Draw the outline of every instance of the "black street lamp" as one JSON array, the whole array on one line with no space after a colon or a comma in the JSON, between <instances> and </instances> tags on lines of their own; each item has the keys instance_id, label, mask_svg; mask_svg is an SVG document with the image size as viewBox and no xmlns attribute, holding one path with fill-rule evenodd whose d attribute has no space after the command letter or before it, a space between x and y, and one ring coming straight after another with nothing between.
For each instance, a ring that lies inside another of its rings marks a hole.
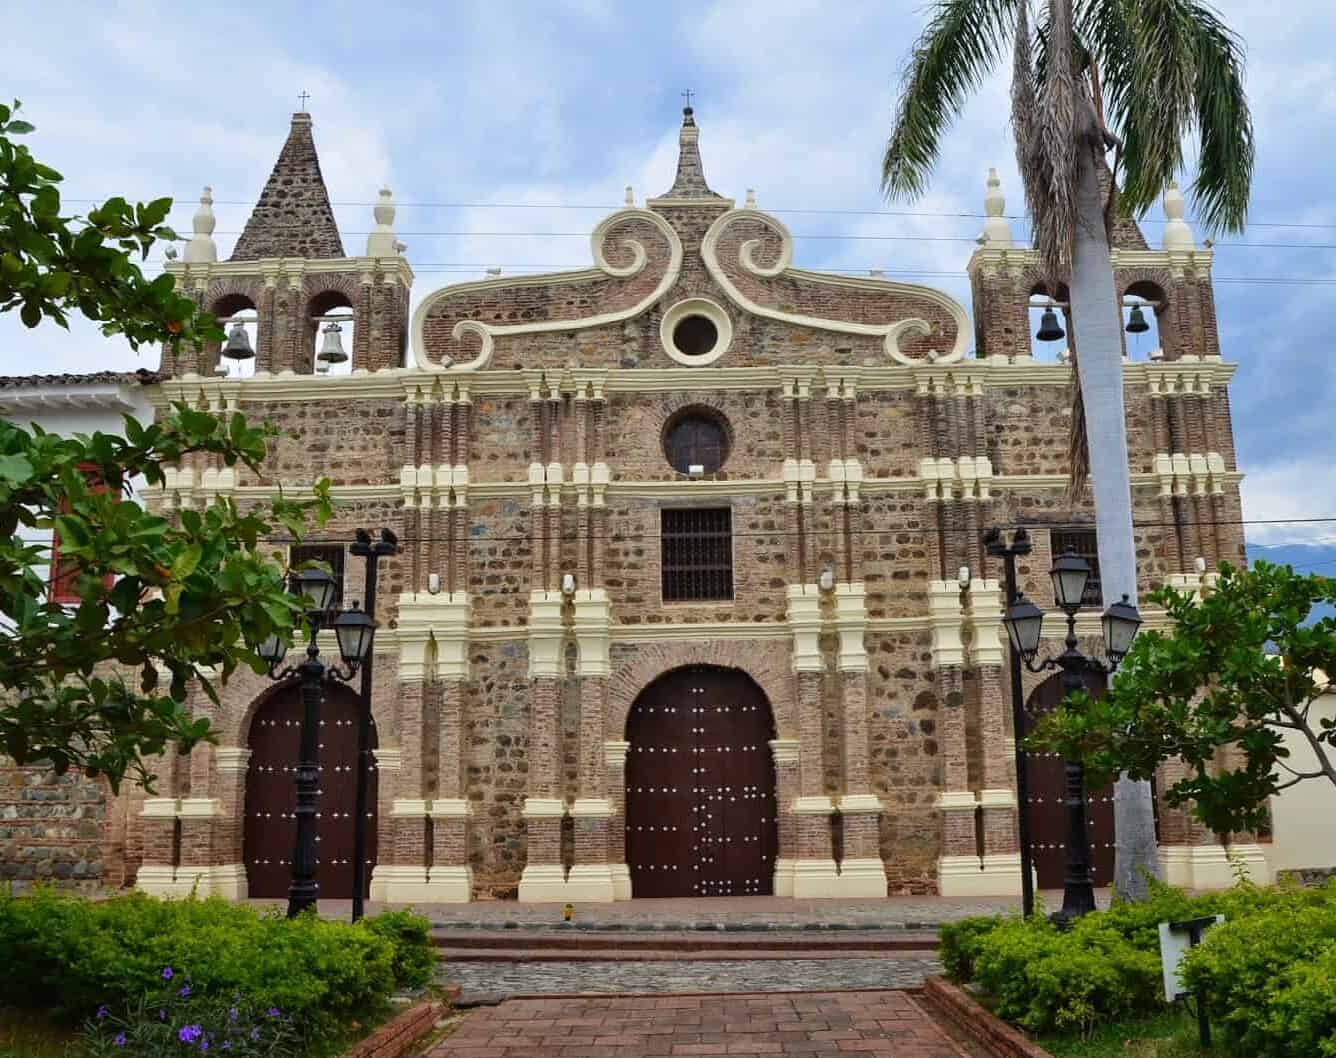
<instances>
[{"instance_id":1,"label":"black street lamp","mask_svg":"<svg viewBox=\"0 0 1336 1058\"><path fill-rule=\"evenodd\" d=\"M366 878L365 830L366 826L369 768L373 656L368 651L362 663L358 713L357 758L358 765L356 775L353 891L352 904L352 921L357 922L363 915ZM373 542L370 533L363 529L357 530L355 542L350 546L350 554L366 558L366 570L364 596L367 613L374 615L376 603L377 569L380 558L399 553L401 549L393 532L383 527L378 541Z\"/></svg>"},{"instance_id":2,"label":"black street lamp","mask_svg":"<svg viewBox=\"0 0 1336 1058\"><path fill-rule=\"evenodd\" d=\"M1031 844L1028 811L1028 759L1023 745L1026 731L1020 654L1013 648L1010 652L1009 664L1015 748L1014 753L1017 797L1019 810L1017 819L1021 866L1023 915L1027 918L1034 913L1034 894ZM1016 557L1031 554L1032 548L1026 528L1016 528L1008 545L1001 529L995 526L985 533L983 540L987 554L1003 560L1005 589L1008 612L1020 599L1016 581Z\"/></svg>"},{"instance_id":3,"label":"black street lamp","mask_svg":"<svg viewBox=\"0 0 1336 1058\"><path fill-rule=\"evenodd\" d=\"M1092 672L1106 677L1114 671L1127 652L1142 620L1127 595L1107 609L1102 620L1107 663L1080 653L1075 629L1076 615L1092 571L1088 562L1071 551L1059 558L1051 571L1055 599L1067 618L1067 633L1062 654L1036 663L1044 613L1019 594L1004 618L1013 650L1032 672L1061 669L1063 698L1086 687L1084 676ZM1063 908L1052 917L1060 925L1096 909L1090 870L1083 762L1069 759L1065 763L1065 804L1068 816Z\"/></svg>"},{"instance_id":4,"label":"black street lamp","mask_svg":"<svg viewBox=\"0 0 1336 1058\"><path fill-rule=\"evenodd\" d=\"M280 670L287 648L280 637L272 634L258 649L272 680L281 681L296 675L300 677L303 710L296 780L296 830L288 907L289 918L317 905L318 889L316 862L316 822L319 779L318 746L322 684L326 678L348 682L371 651L375 622L354 603L351 609L337 614L331 609L337 590L332 575L320 570L303 570L293 578L309 609L309 639L304 660ZM322 625L332 626L345 667L324 664L318 655L317 634Z\"/></svg>"}]
</instances>

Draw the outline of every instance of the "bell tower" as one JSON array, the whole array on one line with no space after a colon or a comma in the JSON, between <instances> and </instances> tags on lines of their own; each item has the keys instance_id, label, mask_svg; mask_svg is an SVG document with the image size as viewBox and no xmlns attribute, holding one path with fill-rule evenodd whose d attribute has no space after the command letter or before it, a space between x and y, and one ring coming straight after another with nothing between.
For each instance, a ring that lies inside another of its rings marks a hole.
<instances>
[{"instance_id":1,"label":"bell tower","mask_svg":"<svg viewBox=\"0 0 1336 1058\"><path fill-rule=\"evenodd\" d=\"M222 322L228 339L163 355L162 374L176 376L256 377L357 372L400 367L404 362L412 274L393 228L395 210L390 189L382 189L373 210L375 225L361 257L346 256L319 162L310 113L294 112L287 140L228 260L218 261L212 191L206 187L192 222L194 231L180 260L169 261L165 269L176 277L178 288Z\"/></svg>"}]
</instances>

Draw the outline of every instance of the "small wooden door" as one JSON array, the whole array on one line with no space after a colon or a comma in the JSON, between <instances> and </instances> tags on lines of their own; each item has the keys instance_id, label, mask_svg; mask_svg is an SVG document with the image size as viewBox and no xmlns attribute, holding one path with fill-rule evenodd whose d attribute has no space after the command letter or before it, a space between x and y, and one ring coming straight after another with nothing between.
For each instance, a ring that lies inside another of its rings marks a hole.
<instances>
[{"instance_id":1,"label":"small wooden door","mask_svg":"<svg viewBox=\"0 0 1336 1058\"><path fill-rule=\"evenodd\" d=\"M257 712L252 721L248 744L252 752L247 773L244 806L243 849L250 897L279 898L287 897L295 835L295 783L302 713L300 686L295 683L280 688ZM353 851L357 742L358 696L345 686L326 684L321 710L319 749L320 783L317 822L317 878L321 898L350 899L353 892ZM376 801L377 777L373 762L369 762L366 831L367 880L376 861L377 837ZM372 726L371 748L376 746L375 730Z\"/></svg>"},{"instance_id":2,"label":"small wooden door","mask_svg":"<svg viewBox=\"0 0 1336 1058\"><path fill-rule=\"evenodd\" d=\"M629 748L626 775L626 849L635 897L667 897L771 894L777 845L777 805L773 760L768 741L774 737L770 710L763 692L743 672L698 665L673 671L647 688L633 705L628 722Z\"/></svg>"},{"instance_id":3,"label":"small wooden door","mask_svg":"<svg viewBox=\"0 0 1336 1058\"><path fill-rule=\"evenodd\" d=\"M1067 814L1065 804L1065 767L1061 755L1050 752L1031 752L1027 755L1029 787L1028 806L1033 860L1040 889L1059 889L1063 887L1066 863ZM1115 859L1114 792L1112 784L1100 789L1086 791L1088 834L1092 880L1096 888L1112 885ZM1063 697L1060 675L1055 675L1036 688L1027 704L1027 727L1032 730L1039 717L1055 709ZM1103 695L1105 687L1105 678L1091 673L1086 680L1087 690L1094 696Z\"/></svg>"}]
</instances>

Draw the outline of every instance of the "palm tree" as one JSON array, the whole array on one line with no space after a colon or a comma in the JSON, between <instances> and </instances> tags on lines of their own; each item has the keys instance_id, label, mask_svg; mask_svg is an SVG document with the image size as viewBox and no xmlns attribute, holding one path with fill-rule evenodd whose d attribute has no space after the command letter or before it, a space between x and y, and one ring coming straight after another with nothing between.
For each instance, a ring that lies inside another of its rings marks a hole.
<instances>
[{"instance_id":1,"label":"palm tree","mask_svg":"<svg viewBox=\"0 0 1336 1058\"><path fill-rule=\"evenodd\" d=\"M1198 145L1196 178L1190 190L1199 223L1210 232L1241 230L1245 221L1254 161L1251 119L1243 83L1243 45L1212 9L1195 0L1045 0L1036 33L1030 30L1029 0L935 0L928 25L912 49L883 163L883 189L892 197L914 197L924 190L948 126L1012 43L1012 125L1038 259L1052 290L1069 277L1073 364L1081 363L1073 390L1072 491L1081 490L1092 473L1100 570L1106 601L1137 595L1121 365L1121 318L1110 256L1110 227L1115 216L1144 214L1183 166L1185 139L1194 132ZM1136 899L1145 894L1143 871L1158 873L1149 784L1122 777L1116 792L1117 861L1114 883L1120 893ZM1105 156L1113 150L1112 181Z\"/></svg>"}]
</instances>

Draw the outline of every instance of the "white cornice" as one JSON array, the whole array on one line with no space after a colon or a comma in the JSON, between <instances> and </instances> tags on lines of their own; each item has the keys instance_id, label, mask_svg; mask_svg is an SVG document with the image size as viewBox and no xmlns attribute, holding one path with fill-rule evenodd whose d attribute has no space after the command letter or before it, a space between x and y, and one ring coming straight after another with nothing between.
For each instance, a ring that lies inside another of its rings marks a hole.
<instances>
[{"instance_id":1,"label":"white cornice","mask_svg":"<svg viewBox=\"0 0 1336 1058\"><path fill-rule=\"evenodd\" d=\"M1213 263L1213 251L1209 249L1169 250L1112 248L1111 255L1114 268L1161 268L1169 270L1173 275L1196 274L1209 276ZM979 270L1021 272L1037 263L1037 254L1032 248L1012 246L999 248L983 247L975 250L966 266L970 275Z\"/></svg>"},{"instance_id":2,"label":"white cornice","mask_svg":"<svg viewBox=\"0 0 1336 1058\"><path fill-rule=\"evenodd\" d=\"M415 276L405 257L391 257L352 257L315 259L299 258L265 258L245 261L197 262L170 261L165 264L165 271L177 277L178 289L200 288L215 278L252 277L259 279L266 277L297 277L305 275L338 274L375 274L393 276L406 287L410 287Z\"/></svg>"},{"instance_id":3,"label":"white cornice","mask_svg":"<svg viewBox=\"0 0 1336 1058\"><path fill-rule=\"evenodd\" d=\"M106 384L78 384L74 385L44 384L0 389L0 412L59 412L72 409L102 408L119 413L132 412L143 406L133 399L130 387L114 383ZM147 393L142 399L146 405L151 400Z\"/></svg>"}]
</instances>

